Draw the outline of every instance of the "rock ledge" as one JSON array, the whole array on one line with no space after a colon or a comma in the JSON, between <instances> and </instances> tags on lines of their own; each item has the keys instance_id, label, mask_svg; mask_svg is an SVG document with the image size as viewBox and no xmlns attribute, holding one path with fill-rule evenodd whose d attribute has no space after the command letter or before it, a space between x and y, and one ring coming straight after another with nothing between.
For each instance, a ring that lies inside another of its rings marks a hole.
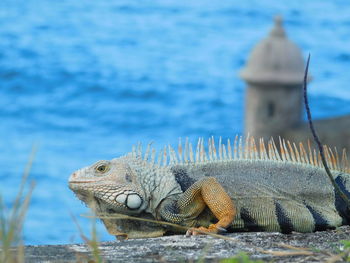
<instances>
[{"instance_id":1,"label":"rock ledge","mask_svg":"<svg viewBox=\"0 0 350 263\"><path fill-rule=\"evenodd\" d=\"M332 231L326 231L306 234L298 233L287 234L259 232L241 233L232 233L224 236L233 240L227 240L215 238L208 236L194 236L190 237L178 236L169 236L157 238L139 239L101 243L99 247L102 258L106 262L195 262L199 259L205 259L205 262L218 262L222 259L236 256L240 252L245 252L249 254L252 259L258 259L266 261L281 262L323 262L332 258L334 262L338 262L334 256L343 248L339 240L350 240L350 226L344 226ZM26 246L25 251L26 262L87 262L93 258L89 248L86 244L72 244L68 245ZM300 250L286 247L286 245L308 249ZM283 253L283 255L276 255L276 253L265 253L268 251L273 251L279 253Z\"/></svg>"}]
</instances>

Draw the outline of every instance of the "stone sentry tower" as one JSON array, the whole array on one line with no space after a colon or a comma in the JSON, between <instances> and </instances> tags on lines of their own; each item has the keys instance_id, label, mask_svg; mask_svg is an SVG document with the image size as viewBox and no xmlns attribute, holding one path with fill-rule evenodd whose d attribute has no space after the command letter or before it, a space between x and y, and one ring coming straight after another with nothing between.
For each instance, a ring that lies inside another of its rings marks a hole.
<instances>
[{"instance_id":1,"label":"stone sentry tower","mask_svg":"<svg viewBox=\"0 0 350 263\"><path fill-rule=\"evenodd\" d=\"M299 48L287 38L285 31L282 25L282 17L276 17L274 26L268 36L255 46L250 56L246 66L241 70L240 75L247 83L245 108L245 134L249 134L257 138L262 138L267 139L274 137L282 136L286 130L293 129L302 123L302 116L303 112L302 101L302 85L304 73L304 60L301 52Z\"/></svg>"}]
</instances>

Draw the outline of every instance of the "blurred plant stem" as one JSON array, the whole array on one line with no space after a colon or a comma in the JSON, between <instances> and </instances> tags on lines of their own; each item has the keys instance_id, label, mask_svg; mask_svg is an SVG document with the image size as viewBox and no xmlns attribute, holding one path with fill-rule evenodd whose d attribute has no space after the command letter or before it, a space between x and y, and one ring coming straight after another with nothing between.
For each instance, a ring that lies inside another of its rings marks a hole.
<instances>
[{"instance_id":1,"label":"blurred plant stem","mask_svg":"<svg viewBox=\"0 0 350 263\"><path fill-rule=\"evenodd\" d=\"M34 187L34 182L31 183L28 190L26 191L27 180L30 173L37 150L37 146L33 146L31 153L23 174L17 195L11 207L7 208L3 198L0 193L0 262L5 263L9 262L14 263L24 262L24 250L22 234L24 220L28 209L31 197Z\"/></svg>"},{"instance_id":2,"label":"blurred plant stem","mask_svg":"<svg viewBox=\"0 0 350 263\"><path fill-rule=\"evenodd\" d=\"M99 243L97 231L96 226L96 218L94 217L91 218L91 226L92 224L91 233L91 238L88 238L83 232L78 222L74 216L72 214L72 218L76 225L80 234L81 239L87 244L91 251L92 255L92 259L85 258L85 260L88 260L88 262L97 263L103 263L104 261L101 255L101 253L99 247ZM77 262L79 261L77 257Z\"/></svg>"}]
</instances>

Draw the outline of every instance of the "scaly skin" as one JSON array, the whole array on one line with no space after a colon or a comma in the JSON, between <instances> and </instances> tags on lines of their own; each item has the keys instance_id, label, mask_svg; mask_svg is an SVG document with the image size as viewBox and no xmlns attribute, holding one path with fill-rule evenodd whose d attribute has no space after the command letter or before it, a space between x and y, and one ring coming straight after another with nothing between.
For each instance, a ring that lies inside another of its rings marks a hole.
<instances>
[{"instance_id":1,"label":"scaly skin","mask_svg":"<svg viewBox=\"0 0 350 263\"><path fill-rule=\"evenodd\" d=\"M203 141L198 142L196 160L194 160L190 144L186 144L186 150L183 156L181 147L177 158L171 148L168 152L170 161L161 166L141 156L141 151L136 151L125 156L108 161L100 161L93 165L79 170L72 174L69 180L69 186L79 198L97 213L117 213L136 216L142 218L161 220L182 225L189 228L187 234L198 234L202 231L216 233L222 230L237 231L276 231L287 233L292 231L309 232L328 229L349 223L350 214L345 204L335 193L319 162L317 154L311 151L307 154L301 145L299 151L285 146L292 144L281 142L280 156L274 142L269 142L267 151L264 143L260 142L258 151L254 140L247 140L245 147L235 145L233 152L228 142L226 147L219 143L219 156L217 156L213 140L209 140L209 153L205 154ZM120 219L102 219L109 233L119 237L135 238L161 236L167 232L180 233L184 231L156 224ZM340 166L338 161L327 149L328 158L337 182L349 196L350 176L346 165Z\"/></svg>"}]
</instances>

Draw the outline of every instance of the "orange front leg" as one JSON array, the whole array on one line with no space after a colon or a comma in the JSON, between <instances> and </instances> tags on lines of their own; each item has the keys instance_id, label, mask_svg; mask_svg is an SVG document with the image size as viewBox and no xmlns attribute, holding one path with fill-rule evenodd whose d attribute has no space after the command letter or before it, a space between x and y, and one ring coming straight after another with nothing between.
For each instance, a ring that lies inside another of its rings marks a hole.
<instances>
[{"instance_id":1,"label":"orange front leg","mask_svg":"<svg viewBox=\"0 0 350 263\"><path fill-rule=\"evenodd\" d=\"M232 223L234 218L236 214L236 209L230 197L225 190L220 184L214 177L208 177L201 180L192 185L189 189L187 189L182 197L179 201L179 206L183 208L181 210L185 211L189 208L207 206L218 220L218 222L214 224L209 225L209 227L203 227L193 228L187 231L186 235L194 235L203 234L196 230L212 233L217 233L220 231L224 230ZM189 199L194 203L187 205L187 208L182 206L184 203L188 203Z\"/></svg>"}]
</instances>

